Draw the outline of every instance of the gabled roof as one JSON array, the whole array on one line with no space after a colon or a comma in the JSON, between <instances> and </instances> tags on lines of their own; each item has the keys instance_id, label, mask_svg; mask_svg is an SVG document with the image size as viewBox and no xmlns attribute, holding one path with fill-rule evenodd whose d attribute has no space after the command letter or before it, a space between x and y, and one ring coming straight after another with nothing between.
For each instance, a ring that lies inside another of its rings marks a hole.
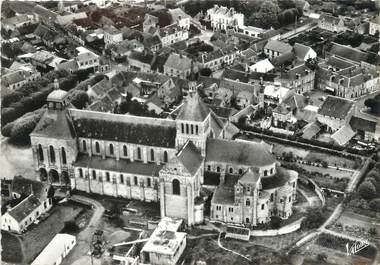
<instances>
[{"instance_id":1,"label":"gabled roof","mask_svg":"<svg viewBox=\"0 0 380 265\"><path fill-rule=\"evenodd\" d=\"M47 199L47 195L48 189L50 185L39 181L35 181L21 176L15 176L12 180L12 191L21 195L22 194L28 195L32 194L41 200Z\"/></svg>"},{"instance_id":2,"label":"gabled roof","mask_svg":"<svg viewBox=\"0 0 380 265\"><path fill-rule=\"evenodd\" d=\"M299 43L295 43L295 45L293 47L294 52L296 56L297 57L303 60L308 52L311 50L312 50L312 48L308 46L307 46Z\"/></svg>"},{"instance_id":3,"label":"gabled roof","mask_svg":"<svg viewBox=\"0 0 380 265\"><path fill-rule=\"evenodd\" d=\"M345 145L355 134L350 125L345 125L338 130L332 135L331 134L331 138L335 141L340 145Z\"/></svg>"},{"instance_id":4,"label":"gabled roof","mask_svg":"<svg viewBox=\"0 0 380 265\"><path fill-rule=\"evenodd\" d=\"M32 195L29 195L29 196L7 212L10 216L14 218L17 222L20 222L30 215L35 209L41 205L41 203L36 196Z\"/></svg>"},{"instance_id":5,"label":"gabled roof","mask_svg":"<svg viewBox=\"0 0 380 265\"><path fill-rule=\"evenodd\" d=\"M201 154L192 141L188 141L184 146L179 152L177 155L177 158L191 175L194 175L198 170L202 164L203 159L202 158Z\"/></svg>"},{"instance_id":6,"label":"gabled roof","mask_svg":"<svg viewBox=\"0 0 380 265\"><path fill-rule=\"evenodd\" d=\"M244 173L243 174L239 180L240 183L245 183L254 184L256 185L260 179L260 176L258 170L255 170L251 168L249 168L248 171L247 171Z\"/></svg>"},{"instance_id":7,"label":"gabled roof","mask_svg":"<svg viewBox=\"0 0 380 265\"><path fill-rule=\"evenodd\" d=\"M177 117L177 120L194 121L203 122L206 118L210 112L210 111L209 107L205 104L199 96L198 93L194 93L193 95L189 95L182 106Z\"/></svg>"},{"instance_id":8,"label":"gabled roof","mask_svg":"<svg viewBox=\"0 0 380 265\"><path fill-rule=\"evenodd\" d=\"M207 161L222 162L230 163L240 165L245 165L254 167L257 166L261 166L270 165L276 162L275 158L271 153L268 147L263 143L252 142L250 141L236 140L234 141L230 140L214 139L210 138L207 140L206 159Z\"/></svg>"},{"instance_id":9,"label":"gabled roof","mask_svg":"<svg viewBox=\"0 0 380 265\"><path fill-rule=\"evenodd\" d=\"M377 56L376 54L372 54L360 51L360 50L347 46L336 43L334 43L329 51L329 53L330 53L337 56L342 57L355 62L359 63L363 61L369 63L373 63Z\"/></svg>"},{"instance_id":10,"label":"gabled roof","mask_svg":"<svg viewBox=\"0 0 380 265\"><path fill-rule=\"evenodd\" d=\"M186 71L190 69L191 69L192 63L191 59L185 56L174 53L171 53L168 58L164 65L164 67L168 67L182 71Z\"/></svg>"},{"instance_id":11,"label":"gabled roof","mask_svg":"<svg viewBox=\"0 0 380 265\"><path fill-rule=\"evenodd\" d=\"M131 59L147 64L152 65L155 57L154 55L150 53L146 53L142 52L132 51L128 58Z\"/></svg>"},{"instance_id":12,"label":"gabled roof","mask_svg":"<svg viewBox=\"0 0 380 265\"><path fill-rule=\"evenodd\" d=\"M291 51L292 50L292 46L284 42L276 40L269 40L267 44L266 44L264 48L267 49L280 52L281 53L286 53Z\"/></svg>"},{"instance_id":13,"label":"gabled roof","mask_svg":"<svg viewBox=\"0 0 380 265\"><path fill-rule=\"evenodd\" d=\"M340 119L345 119L345 118L352 107L353 107L354 103L353 101L338 97L332 96L328 96L321 106L319 110L318 109L318 114L325 116L328 116Z\"/></svg>"}]
</instances>

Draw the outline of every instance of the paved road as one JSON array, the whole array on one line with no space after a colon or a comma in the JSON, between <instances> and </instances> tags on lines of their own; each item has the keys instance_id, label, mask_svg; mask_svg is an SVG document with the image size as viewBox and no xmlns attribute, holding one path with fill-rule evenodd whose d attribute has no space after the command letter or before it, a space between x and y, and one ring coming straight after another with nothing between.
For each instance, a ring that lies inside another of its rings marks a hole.
<instances>
[{"instance_id":1,"label":"paved road","mask_svg":"<svg viewBox=\"0 0 380 265\"><path fill-rule=\"evenodd\" d=\"M86 204L92 205L94 212L86 228L77 235L77 244L67 257L66 257L62 263L62 265L68 265L73 264L79 259L84 256L86 256L89 250L90 242L91 242L93 233L97 230L100 224L102 216L104 212L104 207L97 201L90 198L78 195L74 195L70 197L71 200ZM80 264L86 265L84 262Z\"/></svg>"}]
</instances>

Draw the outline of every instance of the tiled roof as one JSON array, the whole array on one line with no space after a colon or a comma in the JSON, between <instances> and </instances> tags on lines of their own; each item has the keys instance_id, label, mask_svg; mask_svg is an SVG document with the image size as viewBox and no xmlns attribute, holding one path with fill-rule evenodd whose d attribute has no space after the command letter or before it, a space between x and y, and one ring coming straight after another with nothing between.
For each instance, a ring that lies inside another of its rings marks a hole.
<instances>
[{"instance_id":1,"label":"tiled roof","mask_svg":"<svg viewBox=\"0 0 380 265\"><path fill-rule=\"evenodd\" d=\"M164 67L168 67L182 71L186 71L190 69L191 69L191 59L188 58L188 57L174 53L170 54L167 60L164 65Z\"/></svg>"},{"instance_id":2,"label":"tiled roof","mask_svg":"<svg viewBox=\"0 0 380 265\"><path fill-rule=\"evenodd\" d=\"M318 109L318 114L325 116L328 116L340 119L345 119L346 116L349 110L353 107L354 103L353 101L338 97L332 96L328 96L321 106L319 110Z\"/></svg>"},{"instance_id":3,"label":"tiled roof","mask_svg":"<svg viewBox=\"0 0 380 265\"><path fill-rule=\"evenodd\" d=\"M22 70L18 70L20 71L13 71L2 76L1 78L1 82L3 87L7 87L9 86L20 82L23 81L32 74L32 73Z\"/></svg>"},{"instance_id":4,"label":"tiled roof","mask_svg":"<svg viewBox=\"0 0 380 265\"><path fill-rule=\"evenodd\" d=\"M154 59L154 55L150 53L148 53L132 51L130 55L129 54L129 59L131 59L142 62L143 63L151 65L153 63Z\"/></svg>"},{"instance_id":5,"label":"tiled roof","mask_svg":"<svg viewBox=\"0 0 380 265\"><path fill-rule=\"evenodd\" d=\"M171 148L175 147L176 129L174 121L160 119L156 119L137 116L125 115L119 115L103 113L94 113L83 111L76 111L72 115L74 127L75 127L78 137L98 139L113 141L127 142L142 145L162 147Z\"/></svg>"},{"instance_id":6,"label":"tiled roof","mask_svg":"<svg viewBox=\"0 0 380 265\"><path fill-rule=\"evenodd\" d=\"M21 176L15 176L12 180L12 191L21 195L22 194L30 195L32 190L34 195L41 200L47 199L47 195L48 189L50 185L49 184L25 178Z\"/></svg>"},{"instance_id":7,"label":"tiled roof","mask_svg":"<svg viewBox=\"0 0 380 265\"><path fill-rule=\"evenodd\" d=\"M212 203L215 204L229 205L233 205L234 203L234 188L223 185L219 185L214 192L212 199Z\"/></svg>"},{"instance_id":8,"label":"tiled roof","mask_svg":"<svg viewBox=\"0 0 380 265\"><path fill-rule=\"evenodd\" d=\"M186 98L186 100L181 108L177 117L178 120L193 121L200 121L198 122L204 121L210 112L210 111L209 107L205 104L199 96L198 93L193 94L195 95L191 95Z\"/></svg>"},{"instance_id":9,"label":"tiled roof","mask_svg":"<svg viewBox=\"0 0 380 265\"><path fill-rule=\"evenodd\" d=\"M376 54L372 54L372 55L368 53L360 51L360 50L350 47L335 43L334 42L329 52L330 53L334 55L342 57L352 61L357 62L359 63L363 61L365 62L372 63L372 62L374 58L370 58L372 57L376 57Z\"/></svg>"},{"instance_id":10,"label":"tiled roof","mask_svg":"<svg viewBox=\"0 0 380 265\"><path fill-rule=\"evenodd\" d=\"M350 140L351 140L355 133L352 129L350 125L345 125L338 130L332 135L331 134L331 138L335 141L340 145L344 145Z\"/></svg>"},{"instance_id":11,"label":"tiled roof","mask_svg":"<svg viewBox=\"0 0 380 265\"><path fill-rule=\"evenodd\" d=\"M269 165L275 163L274 157L263 143L257 143L249 141L238 141L215 139L208 139L207 142L206 156L206 160L209 161L223 162L241 165L253 166L262 166Z\"/></svg>"},{"instance_id":12,"label":"tiled roof","mask_svg":"<svg viewBox=\"0 0 380 265\"><path fill-rule=\"evenodd\" d=\"M288 170L278 166L276 168L276 173L272 176L261 177L261 181L263 190L266 190L275 188L283 186L289 181L291 181L297 177L297 173L294 171Z\"/></svg>"},{"instance_id":13,"label":"tiled roof","mask_svg":"<svg viewBox=\"0 0 380 265\"><path fill-rule=\"evenodd\" d=\"M299 43L295 43L295 45L293 47L294 52L297 57L301 59L304 59L306 55L309 51L311 49L310 47Z\"/></svg>"},{"instance_id":14,"label":"tiled roof","mask_svg":"<svg viewBox=\"0 0 380 265\"><path fill-rule=\"evenodd\" d=\"M264 48L267 49L280 52L281 53L286 53L291 51L292 50L292 46L284 42L276 40L269 40L267 44L266 44Z\"/></svg>"},{"instance_id":15,"label":"tiled roof","mask_svg":"<svg viewBox=\"0 0 380 265\"><path fill-rule=\"evenodd\" d=\"M198 170L202 164L202 157L199 151L196 147L192 141L188 141L180 151L177 156L178 159L189 173L193 176Z\"/></svg>"},{"instance_id":16,"label":"tiled roof","mask_svg":"<svg viewBox=\"0 0 380 265\"><path fill-rule=\"evenodd\" d=\"M312 122L308 124L303 128L303 131L302 138L307 139L312 139L321 129L318 124L317 122Z\"/></svg>"},{"instance_id":17,"label":"tiled roof","mask_svg":"<svg viewBox=\"0 0 380 265\"><path fill-rule=\"evenodd\" d=\"M7 212L10 216L11 216L18 222L20 222L30 215L35 209L41 205L41 203L36 196L32 195L29 195L29 196Z\"/></svg>"},{"instance_id":18,"label":"tiled roof","mask_svg":"<svg viewBox=\"0 0 380 265\"><path fill-rule=\"evenodd\" d=\"M244 173L243 174L239 180L240 183L244 183L257 184L260 179L259 173L258 170L254 170L250 168L249 170Z\"/></svg>"},{"instance_id":19,"label":"tiled roof","mask_svg":"<svg viewBox=\"0 0 380 265\"><path fill-rule=\"evenodd\" d=\"M147 176L158 176L158 173L163 166L164 165L158 165L155 163L145 163L136 161L132 162L126 159L121 159L117 160L113 158L107 158L103 159L102 157L98 156L90 156L83 154L79 154L74 166L79 167L86 167L102 170L114 171L133 174L139 174Z\"/></svg>"},{"instance_id":20,"label":"tiled roof","mask_svg":"<svg viewBox=\"0 0 380 265\"><path fill-rule=\"evenodd\" d=\"M353 130L357 130L369 132L374 133L376 132L376 129L377 123L374 121L369 120L358 117L353 116L350 121L350 124Z\"/></svg>"}]
</instances>

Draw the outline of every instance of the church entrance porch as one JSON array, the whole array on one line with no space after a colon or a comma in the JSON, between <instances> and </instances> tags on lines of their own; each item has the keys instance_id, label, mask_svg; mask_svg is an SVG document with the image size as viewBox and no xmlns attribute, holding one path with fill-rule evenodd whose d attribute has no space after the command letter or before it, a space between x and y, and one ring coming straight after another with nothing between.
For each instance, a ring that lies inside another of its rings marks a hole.
<instances>
[{"instance_id":1,"label":"church entrance porch","mask_svg":"<svg viewBox=\"0 0 380 265\"><path fill-rule=\"evenodd\" d=\"M39 169L40 177L40 181L43 182L47 181L48 180L48 176L47 172L45 168L41 168Z\"/></svg>"},{"instance_id":2,"label":"church entrance porch","mask_svg":"<svg viewBox=\"0 0 380 265\"><path fill-rule=\"evenodd\" d=\"M49 182L53 184L61 184L60 182L60 178L58 172L56 170L52 169L49 172Z\"/></svg>"}]
</instances>

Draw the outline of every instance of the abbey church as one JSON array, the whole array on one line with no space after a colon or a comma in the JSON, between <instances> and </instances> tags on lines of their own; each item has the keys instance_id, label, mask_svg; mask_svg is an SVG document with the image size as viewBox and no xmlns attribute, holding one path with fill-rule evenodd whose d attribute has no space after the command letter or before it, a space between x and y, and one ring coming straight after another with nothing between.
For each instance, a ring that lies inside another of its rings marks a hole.
<instances>
[{"instance_id":1,"label":"abbey church","mask_svg":"<svg viewBox=\"0 0 380 265\"><path fill-rule=\"evenodd\" d=\"M230 139L238 130L233 124L217 116L200 98L196 92L191 92L184 102L170 118L164 119L105 113L76 109L69 103L66 91L55 89L47 98L47 110L30 136L32 145L35 170L40 172L42 180L57 184L68 184L74 189L86 192L138 200L160 202L161 217L183 218L189 225L203 222L204 218L205 196L202 189L212 190L210 212L210 220L253 226L270 221L270 217L276 215L286 220L292 213L292 205L296 198L297 173L281 167L271 152L271 146L265 143ZM216 177L217 181L212 183L209 178Z\"/></svg>"}]
</instances>

